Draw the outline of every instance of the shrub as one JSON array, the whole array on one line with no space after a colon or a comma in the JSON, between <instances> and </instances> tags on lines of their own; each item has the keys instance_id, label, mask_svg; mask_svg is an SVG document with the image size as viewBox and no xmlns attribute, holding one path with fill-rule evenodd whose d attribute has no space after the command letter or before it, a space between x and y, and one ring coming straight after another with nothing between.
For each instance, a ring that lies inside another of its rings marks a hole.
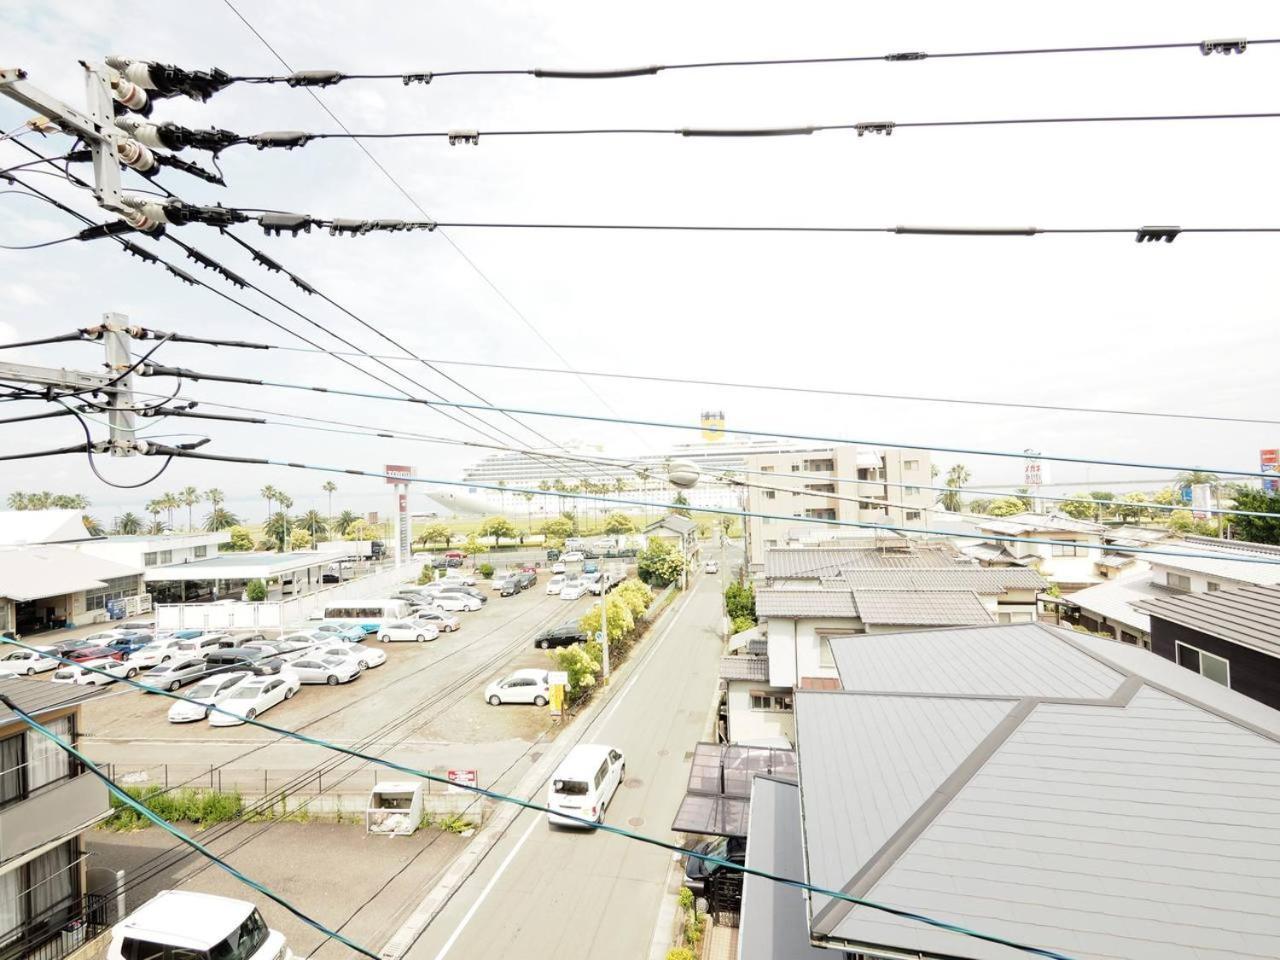
<instances>
[{"instance_id":1,"label":"shrub","mask_svg":"<svg viewBox=\"0 0 1280 960\"><path fill-rule=\"evenodd\" d=\"M687 911L693 908L695 900L693 892L690 888L682 886L678 891L677 900L679 907Z\"/></svg>"},{"instance_id":2,"label":"shrub","mask_svg":"<svg viewBox=\"0 0 1280 960\"><path fill-rule=\"evenodd\" d=\"M666 955L666 960L697 960L696 954L690 949L686 947L671 948Z\"/></svg>"},{"instance_id":3,"label":"shrub","mask_svg":"<svg viewBox=\"0 0 1280 960\"><path fill-rule=\"evenodd\" d=\"M644 583L637 580L628 580L615 589L612 599L616 600L624 605L630 610L633 619L638 621L644 614L653 601L653 591Z\"/></svg>"},{"instance_id":4,"label":"shrub","mask_svg":"<svg viewBox=\"0 0 1280 960\"><path fill-rule=\"evenodd\" d=\"M254 547L254 543L252 535L250 531L247 527L241 525L231 526L229 532L231 538L225 549L232 551L251 551Z\"/></svg>"},{"instance_id":5,"label":"shrub","mask_svg":"<svg viewBox=\"0 0 1280 960\"><path fill-rule=\"evenodd\" d=\"M620 641L634 630L635 624L630 608L624 604L610 602L607 607L608 611L608 633L611 644ZM590 637L596 636L600 629L600 607L594 604L580 620L580 628Z\"/></svg>"},{"instance_id":6,"label":"shrub","mask_svg":"<svg viewBox=\"0 0 1280 960\"><path fill-rule=\"evenodd\" d=\"M753 618L749 617L733 617L731 633L736 634L753 628L757 625L757 621Z\"/></svg>"},{"instance_id":7,"label":"shrub","mask_svg":"<svg viewBox=\"0 0 1280 960\"><path fill-rule=\"evenodd\" d=\"M294 528L289 535L291 549L298 550L304 550L309 549L312 545L312 536L308 531L300 528Z\"/></svg>"},{"instance_id":8,"label":"shrub","mask_svg":"<svg viewBox=\"0 0 1280 960\"><path fill-rule=\"evenodd\" d=\"M651 538L647 547L637 557L638 575L642 581L655 586L664 587L679 579L684 568L684 558L672 543L660 538Z\"/></svg>"},{"instance_id":9,"label":"shrub","mask_svg":"<svg viewBox=\"0 0 1280 960\"><path fill-rule=\"evenodd\" d=\"M260 602L265 600L267 596L267 587L264 581L260 579L256 579L248 582L245 592L247 600L251 602Z\"/></svg>"},{"instance_id":10,"label":"shrub","mask_svg":"<svg viewBox=\"0 0 1280 960\"><path fill-rule=\"evenodd\" d=\"M485 562L478 565L477 572L483 579L490 579L494 576L495 569L492 563Z\"/></svg>"},{"instance_id":11,"label":"shrub","mask_svg":"<svg viewBox=\"0 0 1280 960\"><path fill-rule=\"evenodd\" d=\"M429 564L424 564L417 579L418 585L424 585L432 582L435 578L435 569Z\"/></svg>"},{"instance_id":12,"label":"shrub","mask_svg":"<svg viewBox=\"0 0 1280 960\"><path fill-rule=\"evenodd\" d=\"M194 822L203 827L240 818L244 811L243 800L239 793L195 790L190 788L168 791L159 786L124 787L127 794L164 820ZM110 801L113 813L103 824L104 828L121 831L129 831L149 826L151 821L135 809L113 795Z\"/></svg>"},{"instance_id":13,"label":"shrub","mask_svg":"<svg viewBox=\"0 0 1280 960\"><path fill-rule=\"evenodd\" d=\"M597 672L601 669L602 657L602 649L600 644L594 641L554 651L549 651L549 655L556 664L557 669L568 674L569 685L568 696L571 703L575 703L582 699L595 683Z\"/></svg>"},{"instance_id":14,"label":"shrub","mask_svg":"<svg viewBox=\"0 0 1280 960\"><path fill-rule=\"evenodd\" d=\"M729 617L735 621L745 618L754 623L756 619L754 587L732 582L725 589L724 594L726 611Z\"/></svg>"}]
</instances>

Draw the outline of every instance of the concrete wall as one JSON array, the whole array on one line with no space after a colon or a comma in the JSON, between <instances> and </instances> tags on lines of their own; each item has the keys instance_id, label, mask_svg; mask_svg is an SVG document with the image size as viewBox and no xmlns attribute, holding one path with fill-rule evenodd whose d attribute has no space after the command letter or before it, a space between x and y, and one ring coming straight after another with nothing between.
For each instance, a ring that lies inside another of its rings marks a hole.
<instances>
[{"instance_id":1,"label":"concrete wall","mask_svg":"<svg viewBox=\"0 0 1280 960\"><path fill-rule=\"evenodd\" d=\"M1172 589L1186 592L1185 588L1172 586L1169 581L1169 575L1182 576L1190 580L1190 593L1201 593L1208 592L1210 583L1218 585L1215 589L1228 586L1233 586L1243 583L1223 576L1208 576L1202 573L1176 569L1157 563L1152 563L1152 583L1168 586Z\"/></svg>"},{"instance_id":2,"label":"concrete wall","mask_svg":"<svg viewBox=\"0 0 1280 960\"><path fill-rule=\"evenodd\" d=\"M784 737L794 743L795 737L794 714L786 711L758 710L751 709L750 694L752 690L764 689L787 693L791 690L771 687L767 684L756 681L729 681L727 695L728 719L728 736L731 742L739 742Z\"/></svg>"},{"instance_id":3,"label":"concrete wall","mask_svg":"<svg viewBox=\"0 0 1280 960\"><path fill-rule=\"evenodd\" d=\"M821 662L822 650L822 634L836 633L851 634L865 632L858 618L804 619L768 618L768 646L770 685L777 687L793 687L797 684L796 673L798 667L800 677L838 677L834 666L823 666Z\"/></svg>"}]
</instances>

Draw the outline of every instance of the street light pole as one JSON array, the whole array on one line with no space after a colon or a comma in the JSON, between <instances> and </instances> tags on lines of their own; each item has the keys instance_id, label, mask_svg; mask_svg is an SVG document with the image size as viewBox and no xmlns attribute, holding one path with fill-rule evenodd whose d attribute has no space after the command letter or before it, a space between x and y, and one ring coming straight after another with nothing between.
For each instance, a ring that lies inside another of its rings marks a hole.
<instances>
[{"instance_id":1,"label":"street light pole","mask_svg":"<svg viewBox=\"0 0 1280 960\"><path fill-rule=\"evenodd\" d=\"M601 595L600 600L600 633L602 645L603 675L604 682L607 686L610 676L610 662L609 641L607 619L607 581L602 567L600 574Z\"/></svg>"}]
</instances>

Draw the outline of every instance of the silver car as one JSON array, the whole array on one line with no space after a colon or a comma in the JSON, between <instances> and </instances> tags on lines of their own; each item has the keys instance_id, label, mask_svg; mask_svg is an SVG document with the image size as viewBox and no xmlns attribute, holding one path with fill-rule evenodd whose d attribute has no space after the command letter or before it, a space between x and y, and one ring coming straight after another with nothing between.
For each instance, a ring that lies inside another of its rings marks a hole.
<instances>
[{"instance_id":1,"label":"silver car","mask_svg":"<svg viewBox=\"0 0 1280 960\"><path fill-rule=\"evenodd\" d=\"M324 683L330 685L335 685L356 679L361 673L360 664L353 659L344 657L308 657L292 662L287 669L295 675L301 683Z\"/></svg>"},{"instance_id":2,"label":"silver car","mask_svg":"<svg viewBox=\"0 0 1280 960\"><path fill-rule=\"evenodd\" d=\"M152 688L173 691L204 676L210 669L203 658L194 657L180 659L156 665L136 682Z\"/></svg>"}]
</instances>

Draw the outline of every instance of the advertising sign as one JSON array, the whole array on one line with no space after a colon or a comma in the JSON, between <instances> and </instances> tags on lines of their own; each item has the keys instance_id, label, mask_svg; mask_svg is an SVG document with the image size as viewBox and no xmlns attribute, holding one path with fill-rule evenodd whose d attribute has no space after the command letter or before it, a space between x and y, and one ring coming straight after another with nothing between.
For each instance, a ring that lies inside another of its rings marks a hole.
<instances>
[{"instance_id":1,"label":"advertising sign","mask_svg":"<svg viewBox=\"0 0 1280 960\"><path fill-rule=\"evenodd\" d=\"M461 787L478 787L478 771L474 769L448 769L447 778L451 784L449 791L454 793L465 792ZM451 786L455 784L460 786Z\"/></svg>"},{"instance_id":2,"label":"advertising sign","mask_svg":"<svg viewBox=\"0 0 1280 960\"><path fill-rule=\"evenodd\" d=\"M1270 477L1262 479L1262 489L1269 493L1280 492L1280 449L1262 449L1260 453L1260 466L1261 472L1277 474L1274 478Z\"/></svg>"},{"instance_id":3,"label":"advertising sign","mask_svg":"<svg viewBox=\"0 0 1280 960\"><path fill-rule=\"evenodd\" d=\"M415 473L414 468L410 466L402 465L386 465L383 472L387 475L386 484L395 484L404 482L413 478Z\"/></svg>"},{"instance_id":4,"label":"advertising sign","mask_svg":"<svg viewBox=\"0 0 1280 960\"><path fill-rule=\"evenodd\" d=\"M551 671L548 676L548 680L550 692L550 712L552 717L559 717L563 714L566 690L569 682L568 673L561 671Z\"/></svg>"},{"instance_id":5,"label":"advertising sign","mask_svg":"<svg viewBox=\"0 0 1280 960\"><path fill-rule=\"evenodd\" d=\"M408 497L407 493L402 492L397 495L397 551L396 558L397 562L405 562L412 557L411 539L411 525L408 510Z\"/></svg>"},{"instance_id":6,"label":"advertising sign","mask_svg":"<svg viewBox=\"0 0 1280 960\"><path fill-rule=\"evenodd\" d=\"M1210 484L1196 484L1191 486L1193 516L1198 520L1209 519L1212 504L1212 488Z\"/></svg>"}]
</instances>

